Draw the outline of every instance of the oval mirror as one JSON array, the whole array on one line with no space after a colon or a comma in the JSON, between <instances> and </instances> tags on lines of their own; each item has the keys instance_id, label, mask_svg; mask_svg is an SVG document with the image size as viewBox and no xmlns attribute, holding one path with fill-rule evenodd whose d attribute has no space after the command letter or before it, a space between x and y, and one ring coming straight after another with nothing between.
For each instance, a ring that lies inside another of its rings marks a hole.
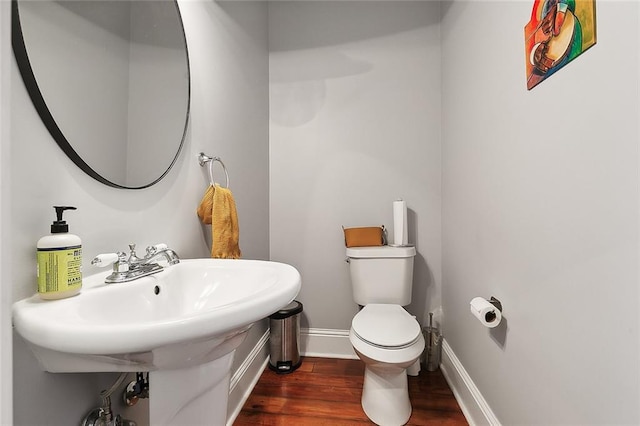
<instances>
[{"instance_id":1,"label":"oval mirror","mask_svg":"<svg viewBox=\"0 0 640 426\"><path fill-rule=\"evenodd\" d=\"M41 118L56 142L72 161L88 174L102 183L118 188L139 189L153 185L165 176L177 159L184 141L189 116L190 94L189 62L184 30L177 2L162 0L123 1L119 0L62 0L50 1L12 0L12 41L14 53L26 88Z\"/></svg>"}]
</instances>

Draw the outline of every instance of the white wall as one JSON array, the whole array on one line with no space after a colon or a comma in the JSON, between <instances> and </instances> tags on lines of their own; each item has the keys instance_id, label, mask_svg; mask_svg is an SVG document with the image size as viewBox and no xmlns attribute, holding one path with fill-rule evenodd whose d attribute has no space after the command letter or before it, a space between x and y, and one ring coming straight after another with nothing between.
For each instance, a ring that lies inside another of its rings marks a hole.
<instances>
[{"instance_id":1,"label":"white wall","mask_svg":"<svg viewBox=\"0 0 640 426\"><path fill-rule=\"evenodd\" d=\"M11 263L13 272L11 280L14 301L29 296L35 292L34 252L37 239L49 232L49 226L54 217L53 204L75 205L79 209L66 215L72 231L83 238L85 275L96 271L88 264L94 254L125 249L130 241L142 246L165 241L184 258L208 256L209 237L197 219L195 209L208 183L207 172L197 164L196 155L201 151L222 157L229 170L239 213L241 247L245 258L267 259L269 255L268 212L268 66L266 36L266 5L262 3L220 4L209 1L181 1L190 53L193 90L191 122L185 148L175 167L164 180L149 189L134 191L117 190L100 184L82 173L61 151L47 133L29 99L14 61L11 71L11 138L3 140L3 147L11 148L11 218L5 221L14 229L10 254L3 258L3 266ZM114 374L52 374L41 372L33 357L20 338L16 337L14 346L14 425L66 425L78 423L86 412L99 403L98 393L116 378ZM261 322L238 351L236 364L241 361L265 330L266 324ZM125 417L137 417L127 410L117 411ZM3 312L10 307L3 299Z\"/></svg>"},{"instance_id":2,"label":"white wall","mask_svg":"<svg viewBox=\"0 0 640 426\"><path fill-rule=\"evenodd\" d=\"M443 71L442 169L443 175L443 304L446 339L502 424L639 424L639 377L638 210L639 132L638 2L597 1L598 44L530 92L525 87L523 28L530 16L532 2L452 2L443 5L442 33ZM498 297L504 306L505 323L493 331L483 328L469 313L468 303L474 296Z\"/></svg>"},{"instance_id":3,"label":"white wall","mask_svg":"<svg viewBox=\"0 0 640 426\"><path fill-rule=\"evenodd\" d=\"M402 196L410 210L410 242L417 246L413 302L409 308L421 321L428 310L439 305L440 261L440 65L439 4L435 2L271 2L269 8L270 94L270 222L272 259L293 264L301 273L304 282L298 299L304 304L302 327L347 330L358 307L353 300L345 257L344 239L341 227L386 225L392 236L392 202Z\"/></svg>"}]
</instances>

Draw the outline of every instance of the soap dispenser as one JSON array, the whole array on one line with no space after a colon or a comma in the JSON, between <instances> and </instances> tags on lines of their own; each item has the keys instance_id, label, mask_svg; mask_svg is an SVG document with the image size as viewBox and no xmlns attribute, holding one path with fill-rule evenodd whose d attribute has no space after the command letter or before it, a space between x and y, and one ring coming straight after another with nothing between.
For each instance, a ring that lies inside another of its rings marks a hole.
<instances>
[{"instance_id":1,"label":"soap dispenser","mask_svg":"<svg viewBox=\"0 0 640 426\"><path fill-rule=\"evenodd\" d=\"M37 271L38 293L43 300L60 299L72 296L80 292L82 285L82 254L81 239L77 236L69 233L69 227L63 219L64 210L76 210L76 207L64 206L54 206L57 218L51 226L51 234L43 237L37 242Z\"/></svg>"}]
</instances>

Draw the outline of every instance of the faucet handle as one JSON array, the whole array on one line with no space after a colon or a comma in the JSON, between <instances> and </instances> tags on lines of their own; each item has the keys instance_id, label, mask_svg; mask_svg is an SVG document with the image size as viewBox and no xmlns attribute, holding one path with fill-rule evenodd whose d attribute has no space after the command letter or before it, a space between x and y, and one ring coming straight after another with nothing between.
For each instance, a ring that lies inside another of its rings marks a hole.
<instances>
[{"instance_id":1,"label":"faucet handle","mask_svg":"<svg viewBox=\"0 0 640 426\"><path fill-rule=\"evenodd\" d=\"M113 270L117 272L125 272L129 270L129 266L126 260L126 254L122 252L117 253L99 254L91 261L91 264L98 267L105 267L113 264Z\"/></svg>"},{"instance_id":2,"label":"faucet handle","mask_svg":"<svg viewBox=\"0 0 640 426\"><path fill-rule=\"evenodd\" d=\"M107 254L99 254L91 261L91 265L99 267L105 267L119 261L119 257L117 253L109 253Z\"/></svg>"},{"instance_id":3,"label":"faucet handle","mask_svg":"<svg viewBox=\"0 0 640 426\"><path fill-rule=\"evenodd\" d=\"M168 248L167 244L161 243L157 244L150 246L149 245L146 249L147 256L153 255L154 254L160 251L168 249Z\"/></svg>"}]
</instances>

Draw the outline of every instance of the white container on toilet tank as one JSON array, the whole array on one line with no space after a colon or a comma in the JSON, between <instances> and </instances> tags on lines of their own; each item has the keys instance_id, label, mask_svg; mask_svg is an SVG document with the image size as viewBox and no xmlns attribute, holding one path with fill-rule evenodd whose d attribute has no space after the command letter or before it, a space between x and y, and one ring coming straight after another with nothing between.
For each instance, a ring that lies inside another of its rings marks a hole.
<instances>
[{"instance_id":1,"label":"white container on toilet tank","mask_svg":"<svg viewBox=\"0 0 640 426\"><path fill-rule=\"evenodd\" d=\"M350 272L354 301L361 306L373 303L395 304L405 306L411 304L412 290L413 265L416 252L415 247L398 247L380 246L378 247L363 247L347 248L346 253L350 263Z\"/></svg>"}]
</instances>

